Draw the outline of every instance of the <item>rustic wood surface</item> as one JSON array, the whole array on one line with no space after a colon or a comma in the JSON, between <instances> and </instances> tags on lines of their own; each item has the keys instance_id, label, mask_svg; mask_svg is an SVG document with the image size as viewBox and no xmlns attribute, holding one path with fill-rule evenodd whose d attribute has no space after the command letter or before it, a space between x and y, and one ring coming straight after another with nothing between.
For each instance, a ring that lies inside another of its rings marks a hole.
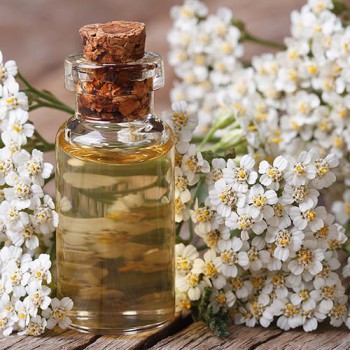
<instances>
[{"instance_id":1,"label":"rustic wood surface","mask_svg":"<svg viewBox=\"0 0 350 350\"><path fill-rule=\"evenodd\" d=\"M80 0L0 0L0 47L6 59L16 59L21 71L35 86L52 91L68 104L73 105L73 94L64 90L63 83L63 60L65 56L80 49L78 30L83 24L115 20L129 20L144 21L147 26L147 47L162 54L166 58L168 47L166 40L166 33L171 25L169 14L170 6L181 3L181 0L106 0L102 1ZM344 328L337 329L325 326L313 333L305 333L300 330L284 332L276 328L265 329L260 327L252 329L241 326L230 326L230 338L223 340L217 339L200 323L194 323L188 326L188 321L177 320L164 329L135 336L100 336L78 333L74 331L51 331L40 338L11 336L6 338L0 338L0 349L28 350L35 349L45 350L102 349L167 349L172 350L189 349L231 349L250 350L315 349L320 350L337 349L341 350L350 349L350 335L348 330ZM283 37L289 33L289 13L303 4L303 0L219 0L209 2L210 7L227 6L233 9L235 15L245 21L249 30L263 37L282 42ZM44 136L53 141L58 127L68 117L62 112L42 109L32 113L31 118ZM171 68L166 64L166 87L157 93L156 106L158 112L170 107L168 96L174 77ZM246 45L246 58L267 50L254 45ZM53 155L49 154L47 159L53 162Z\"/></svg>"},{"instance_id":2,"label":"rustic wood surface","mask_svg":"<svg viewBox=\"0 0 350 350\"><path fill-rule=\"evenodd\" d=\"M261 327L251 328L243 326L230 326L230 336L225 339L218 339L200 322L189 324L188 320L178 319L163 329L137 335L121 336L102 336L78 333L72 330L62 331L51 331L40 337L11 336L6 338L0 338L0 350L29 350L33 349L44 350L80 350L84 349L91 350L139 350L143 349L158 350L252 350L342 350L350 349L350 336L349 331L346 327L334 328L323 325L316 331L311 333L305 333L301 329L285 332L275 327L267 329Z\"/></svg>"}]
</instances>

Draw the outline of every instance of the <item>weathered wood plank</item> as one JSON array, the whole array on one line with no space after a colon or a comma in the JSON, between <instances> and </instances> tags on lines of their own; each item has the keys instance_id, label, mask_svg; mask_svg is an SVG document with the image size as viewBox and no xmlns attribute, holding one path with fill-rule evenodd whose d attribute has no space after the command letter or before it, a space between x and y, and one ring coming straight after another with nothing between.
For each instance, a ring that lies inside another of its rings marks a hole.
<instances>
[{"instance_id":1,"label":"weathered wood plank","mask_svg":"<svg viewBox=\"0 0 350 350\"><path fill-rule=\"evenodd\" d=\"M161 340L167 337L175 334L179 331L185 329L191 322L190 318L186 319L182 319L181 317L177 317L170 323L166 326L157 330L147 332L134 335L106 336L102 336L85 348L85 350L117 350L115 349L132 350L147 349L157 343Z\"/></svg>"},{"instance_id":2,"label":"weathered wood plank","mask_svg":"<svg viewBox=\"0 0 350 350\"><path fill-rule=\"evenodd\" d=\"M212 335L203 324L197 322L180 332L159 342L154 346L149 349L154 350L179 350L183 349L188 350L223 350L227 349L252 350L327 350L335 349L340 350L350 349L350 333L348 329L344 327L336 329L330 326L323 326L315 332L311 333L305 333L301 329L285 332L275 327L267 329L261 327L251 328L243 326L230 326L230 336L225 339L219 339Z\"/></svg>"},{"instance_id":3,"label":"weathered wood plank","mask_svg":"<svg viewBox=\"0 0 350 350\"><path fill-rule=\"evenodd\" d=\"M0 350L32 350L36 349L45 350L53 350L55 349L66 350L83 349L96 339L99 337L92 334L87 334L79 333L71 330L63 331L60 330L56 331L50 331L39 337L22 336L12 335L8 337L0 337Z\"/></svg>"},{"instance_id":4,"label":"weathered wood plank","mask_svg":"<svg viewBox=\"0 0 350 350\"><path fill-rule=\"evenodd\" d=\"M183 349L190 350L194 349L199 350L211 350L215 349L219 350L230 349L238 349L242 350L249 349L255 349L255 346L262 343L279 336L283 332L276 328L265 329L263 328L250 328L242 326L230 326L230 336L225 339L219 339L212 334L202 323L197 322L192 324L187 328L173 336L164 339L150 349L155 350L161 349L164 350L179 350Z\"/></svg>"},{"instance_id":5,"label":"weathered wood plank","mask_svg":"<svg viewBox=\"0 0 350 350\"><path fill-rule=\"evenodd\" d=\"M22 336L12 335L8 337L0 337L0 350L30 350L34 349L47 350L53 350L57 349L64 350L79 350L83 349L94 350L110 350L121 349L126 350L146 348L152 346L162 339L172 335L188 326L190 320L177 317L171 323L162 328L136 335L100 336L91 334L78 333L72 330L64 331L60 330L54 331L50 331L39 337Z\"/></svg>"},{"instance_id":6,"label":"weathered wood plank","mask_svg":"<svg viewBox=\"0 0 350 350\"><path fill-rule=\"evenodd\" d=\"M350 331L345 327L335 328L325 324L318 329L317 331L309 333L305 333L302 329L298 329L280 334L277 338L268 341L254 348L256 350L327 350L343 350L350 349Z\"/></svg>"}]
</instances>

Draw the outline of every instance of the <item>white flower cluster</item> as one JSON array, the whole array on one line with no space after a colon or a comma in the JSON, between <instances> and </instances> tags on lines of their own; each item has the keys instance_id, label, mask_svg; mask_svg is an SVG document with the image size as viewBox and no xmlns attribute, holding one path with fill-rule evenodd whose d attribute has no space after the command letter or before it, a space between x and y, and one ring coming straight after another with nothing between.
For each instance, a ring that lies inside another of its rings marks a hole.
<instances>
[{"instance_id":1,"label":"white flower cluster","mask_svg":"<svg viewBox=\"0 0 350 350\"><path fill-rule=\"evenodd\" d=\"M177 205L177 221L192 221L195 233L204 241L206 250L202 258L194 245L177 244L175 254L177 307L185 313L190 312L192 303L200 299L206 286L212 289L211 304L213 312L226 311L231 313L236 323L251 326L259 324L267 328L276 318L278 327L287 330L300 326L307 332L316 329L319 323L328 318L334 327L345 323L350 327L350 319L344 287L337 272L341 265L338 256L338 251L347 240L344 228L335 222L334 216L318 203L321 189L328 187L335 181L334 169L339 163L336 154L330 154L323 158L314 150L301 152L298 158L278 156L271 164L265 160L257 164L251 156L245 155L238 159L214 158L209 165L200 152L195 152L195 145L190 145L187 154L181 155L176 177L176 197L181 206ZM349 268L344 271L345 277L350 275ZM198 206L198 197L205 198ZM181 135L181 127L174 132ZM182 120L190 120L184 115Z\"/></svg>"},{"instance_id":2,"label":"white flower cluster","mask_svg":"<svg viewBox=\"0 0 350 350\"><path fill-rule=\"evenodd\" d=\"M169 59L170 64L174 66L176 75L180 81L171 92L172 101L186 100L189 110L196 111L200 122L201 132L205 132L213 117L213 111L217 110L220 104L218 91L224 92L231 82L237 63L241 68L241 64L237 62L237 58L242 56L243 48L239 41L241 37L241 31L231 23L233 18L231 11L225 8L220 8L215 15L208 15L208 9L203 3L197 0L186 0L182 6L176 6L172 8L171 14L174 24L168 38L171 48Z\"/></svg>"},{"instance_id":3,"label":"white flower cluster","mask_svg":"<svg viewBox=\"0 0 350 350\"><path fill-rule=\"evenodd\" d=\"M0 122L1 139L4 145L0 150L0 282L0 332L7 336L16 330L19 335L25 334L34 335L42 334L46 328L52 328L57 324L62 327L67 327L71 321L66 315L73 305L69 298L64 298L60 301L49 297L51 291L49 287L52 278L50 272L51 264L50 255L39 252L49 251L52 244L53 233L58 223L58 216L54 209L54 204L50 196L44 195L43 188L46 179L50 177L52 170L52 165L44 162L42 152L35 149L30 153L22 148L34 132L34 126L28 122L28 100L26 95L19 91L19 86L14 77L17 73L17 67L14 61L3 63L2 55L0 51Z\"/></svg>"},{"instance_id":4,"label":"white flower cluster","mask_svg":"<svg viewBox=\"0 0 350 350\"><path fill-rule=\"evenodd\" d=\"M341 185L335 193L328 193L325 197L327 206L339 199L332 210L338 220L347 223L350 219L350 210L349 193L343 188L350 185L347 179L350 169L350 26L336 15L333 0L308 0L300 11L293 11L291 15L291 37L285 39L286 49L275 54L268 53L253 58L250 66L246 68L236 59L242 54L242 46L238 44L239 36L233 37L223 34L235 49L231 54L223 55L216 47L222 42L214 24L219 25L221 34L230 29L237 32L237 28L230 25L229 10L221 8L217 15L209 15L206 7L199 1L187 0L182 7L176 7L173 11L174 26L169 38L171 45L171 62L175 67L176 75L183 81L172 90L172 100L184 98L188 100L192 110L199 113L199 120L204 127L220 114L220 104L224 104L232 110L246 136L251 153L272 155L285 154L298 154L301 150L317 148L323 157L330 153L336 153L343 161L337 173L338 181ZM213 62L217 62L223 70L224 80L218 79ZM235 129L228 128L224 139L234 138ZM203 50L200 43L201 35L210 39ZM197 52L204 52L202 60L196 58Z\"/></svg>"},{"instance_id":5,"label":"white flower cluster","mask_svg":"<svg viewBox=\"0 0 350 350\"><path fill-rule=\"evenodd\" d=\"M291 37L285 39L286 50L273 54L266 54L253 58L252 67L245 70L245 74L250 77L245 83L251 87L238 97L232 92L228 92L228 101L247 136L248 143L252 146L254 152L261 151L269 155L298 153L302 150L316 147L323 156L333 152L343 160L337 177L348 185L346 179L349 173L350 165L350 62L348 58L350 53L350 26L343 25L341 18L332 12L334 2L322 0L310 0L300 10L291 13ZM344 206L335 205L333 211L339 221L345 215L350 218L348 211L343 210ZM241 84L233 81L230 88L234 91L241 88ZM329 203L337 198L329 192Z\"/></svg>"}]
</instances>

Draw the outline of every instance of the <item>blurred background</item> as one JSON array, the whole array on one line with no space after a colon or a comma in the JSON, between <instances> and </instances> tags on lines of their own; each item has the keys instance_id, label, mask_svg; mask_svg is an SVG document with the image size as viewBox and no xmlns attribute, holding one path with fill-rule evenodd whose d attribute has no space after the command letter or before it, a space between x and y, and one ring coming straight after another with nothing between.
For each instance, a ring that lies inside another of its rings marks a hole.
<instances>
[{"instance_id":1,"label":"blurred background","mask_svg":"<svg viewBox=\"0 0 350 350\"><path fill-rule=\"evenodd\" d=\"M172 6L182 4L182 0L96 0L0 0L0 49L3 53L5 60L12 59L16 60L21 72L34 86L52 91L56 95L70 105L74 104L73 93L65 91L63 84L63 60L68 54L79 51L81 46L78 29L85 24L115 20L129 20L145 22L147 27L147 49L158 52L164 57L166 63L168 48L167 34L172 24L169 12ZM300 7L305 1L301 0L286 0L282 1L272 0L211 0L205 1L213 12L220 6L226 6L233 10L234 15L245 22L249 31L261 37L282 42L283 38L289 33L290 17L290 12ZM58 128L68 116L57 110L41 109L30 113L30 117L34 122L39 131L52 142ZM157 92L155 102L157 113L170 107L169 92L175 78L171 68L166 64L166 86ZM258 46L250 44L246 46L246 58L267 50Z\"/></svg>"}]
</instances>

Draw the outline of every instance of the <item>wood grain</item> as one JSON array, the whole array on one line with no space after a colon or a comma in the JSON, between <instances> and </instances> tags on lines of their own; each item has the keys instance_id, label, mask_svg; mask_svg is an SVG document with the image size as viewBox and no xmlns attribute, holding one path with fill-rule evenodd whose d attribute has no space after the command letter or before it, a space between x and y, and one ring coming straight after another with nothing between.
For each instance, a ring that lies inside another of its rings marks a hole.
<instances>
[{"instance_id":1,"label":"wood grain","mask_svg":"<svg viewBox=\"0 0 350 350\"><path fill-rule=\"evenodd\" d=\"M55 350L57 349L64 350L83 349L98 338L98 336L91 334L85 334L76 332L71 330L65 331L56 330L58 331L50 331L39 337L35 337L23 336L12 335L8 337L1 337L0 342L0 350L30 350L34 349L47 350Z\"/></svg>"},{"instance_id":2,"label":"wood grain","mask_svg":"<svg viewBox=\"0 0 350 350\"><path fill-rule=\"evenodd\" d=\"M194 323L184 330L176 334L161 341L151 348L153 350L175 350L213 350L238 349L242 350L255 349L254 347L279 336L282 332L280 329L274 328L267 329L261 328L250 328L242 326L231 326L229 330L230 336L225 339L219 339L210 332L204 324L198 322Z\"/></svg>"},{"instance_id":3,"label":"wood grain","mask_svg":"<svg viewBox=\"0 0 350 350\"><path fill-rule=\"evenodd\" d=\"M306 333L300 329L285 332L275 327L266 329L261 327L251 328L232 325L229 330L230 336L226 339L219 339L212 335L203 324L198 322L192 324L186 329L170 337L164 339L149 349L154 350L229 350L233 349L246 350L329 350L333 349L340 350L350 349L350 332L346 327L334 328L326 324L321 326L317 331L310 333Z\"/></svg>"},{"instance_id":4,"label":"wood grain","mask_svg":"<svg viewBox=\"0 0 350 350\"><path fill-rule=\"evenodd\" d=\"M12 335L8 337L0 337L0 350L29 350L33 349L44 350L79 350L83 349L94 350L114 350L118 349L125 350L130 350L145 349L151 347L162 339L173 335L179 331L187 327L191 322L190 318L184 319L177 317L164 327L155 330L134 335L101 336L97 335L80 333L72 330L65 331L61 330L50 331L39 337L22 336Z\"/></svg>"}]
</instances>

